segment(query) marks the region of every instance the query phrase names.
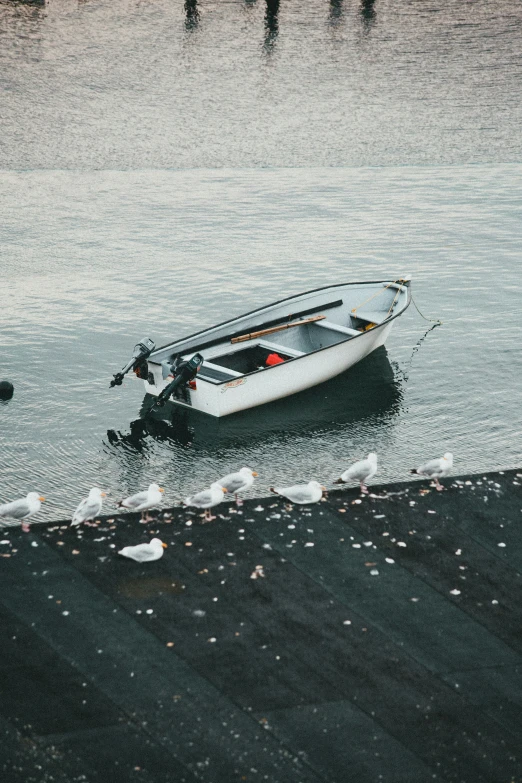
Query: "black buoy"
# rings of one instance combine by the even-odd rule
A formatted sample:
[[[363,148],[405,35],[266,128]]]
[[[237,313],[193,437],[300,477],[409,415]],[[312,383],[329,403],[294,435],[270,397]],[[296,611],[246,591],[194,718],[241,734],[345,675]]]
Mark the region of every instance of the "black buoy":
[[[12,383],[8,381],[0,381],[0,400],[7,400],[12,398],[14,391],[14,387]]]

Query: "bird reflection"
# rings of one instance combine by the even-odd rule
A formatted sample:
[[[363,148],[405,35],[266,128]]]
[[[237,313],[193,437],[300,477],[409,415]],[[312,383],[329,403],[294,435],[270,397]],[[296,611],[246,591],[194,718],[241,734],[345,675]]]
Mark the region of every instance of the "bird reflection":
[[[360,11],[363,27],[367,33],[375,22],[375,0],[361,0]]]
[[[278,15],[279,11],[280,0],[266,0],[265,25],[265,34],[264,47],[267,52],[272,51],[278,35],[279,27]]]
[[[186,15],[185,20],[185,26],[187,30],[189,30],[197,28],[199,21],[199,11],[197,5],[197,0],[185,0],[184,6]]]

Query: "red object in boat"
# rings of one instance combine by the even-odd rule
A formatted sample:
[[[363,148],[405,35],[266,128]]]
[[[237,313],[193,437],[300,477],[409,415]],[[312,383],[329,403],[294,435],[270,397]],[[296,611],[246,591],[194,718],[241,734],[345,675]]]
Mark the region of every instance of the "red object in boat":
[[[266,365],[269,366],[275,365],[281,363],[283,363],[285,360],[280,356],[276,353],[272,353],[270,354],[269,354],[266,360]]]

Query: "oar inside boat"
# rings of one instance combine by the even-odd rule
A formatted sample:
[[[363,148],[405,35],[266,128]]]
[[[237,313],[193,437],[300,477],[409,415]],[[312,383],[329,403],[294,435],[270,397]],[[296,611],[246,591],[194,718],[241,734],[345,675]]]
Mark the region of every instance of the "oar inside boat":
[[[285,330],[290,328],[297,327],[325,319],[326,315],[318,315],[308,319],[287,323],[269,328],[245,334],[231,338],[230,342],[233,344],[240,342],[246,341]]]

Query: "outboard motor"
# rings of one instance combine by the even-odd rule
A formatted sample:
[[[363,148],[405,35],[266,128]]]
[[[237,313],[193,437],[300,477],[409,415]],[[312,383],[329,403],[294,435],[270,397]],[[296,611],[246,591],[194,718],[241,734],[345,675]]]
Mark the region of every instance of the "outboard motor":
[[[170,368],[170,374],[174,376],[172,381],[166,386],[158,396],[156,401],[151,408],[164,406],[167,401],[178,387],[187,384],[194,379],[204,360],[201,354],[197,353],[189,360],[180,362],[178,356]]]
[[[125,374],[132,368],[138,377],[146,380],[148,376],[148,370],[147,359],[155,348],[155,343],[149,338],[145,338],[135,345],[132,358],[119,373],[114,374],[113,379],[110,383],[111,388],[117,385],[121,385]]]

